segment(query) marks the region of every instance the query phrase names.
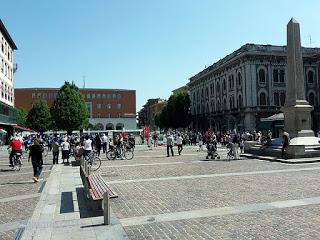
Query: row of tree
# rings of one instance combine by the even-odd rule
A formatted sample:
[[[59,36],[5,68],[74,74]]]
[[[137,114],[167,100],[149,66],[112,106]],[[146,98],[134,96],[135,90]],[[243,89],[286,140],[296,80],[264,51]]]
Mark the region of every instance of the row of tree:
[[[173,129],[184,128],[188,127],[191,121],[190,106],[190,101],[191,103],[189,96],[187,92],[184,92],[180,93],[172,94],[168,100],[167,105],[163,108],[161,112],[155,114],[155,125],[162,129],[167,129],[171,128]]]
[[[50,109],[45,100],[40,99],[33,102],[33,107],[29,112],[25,109],[17,109],[17,121],[18,125],[30,128],[38,132],[44,132],[48,130],[62,130],[67,131],[70,135],[73,130],[81,130],[87,128],[89,124],[88,118],[89,114],[87,109],[83,98],[77,86],[73,83],[65,82],[65,84],[61,87],[53,104]]]

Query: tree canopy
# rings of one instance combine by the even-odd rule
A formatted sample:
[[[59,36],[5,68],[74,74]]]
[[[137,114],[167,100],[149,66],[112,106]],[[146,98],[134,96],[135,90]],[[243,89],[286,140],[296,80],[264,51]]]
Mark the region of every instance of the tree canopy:
[[[64,85],[60,89],[58,93],[53,105],[51,109],[51,112],[55,128],[59,130],[66,130],[70,134],[74,130],[81,130],[87,127],[89,114],[87,109],[83,98],[78,88],[74,83],[70,83],[66,81]]]
[[[158,127],[162,128],[171,128],[175,129],[180,128],[185,128],[189,125],[191,120],[191,116],[189,111],[190,107],[190,100],[189,96],[187,92],[181,92],[183,93],[172,94],[169,99],[167,104],[162,110],[159,116],[157,114],[155,117],[155,123]]]
[[[17,124],[20,126],[26,127],[28,126],[27,121],[28,111],[26,109],[22,108],[17,108],[16,114],[17,118]]]
[[[43,132],[49,129],[51,124],[51,118],[50,111],[48,105],[46,101],[41,99],[33,102],[33,106],[31,110],[29,112],[26,119],[27,126],[32,129],[38,132]]]

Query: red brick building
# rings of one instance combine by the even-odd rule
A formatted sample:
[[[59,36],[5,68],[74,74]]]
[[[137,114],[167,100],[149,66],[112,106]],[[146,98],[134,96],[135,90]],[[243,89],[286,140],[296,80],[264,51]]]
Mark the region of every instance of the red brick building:
[[[89,122],[93,125],[99,124],[103,130],[126,129],[136,129],[136,90],[108,89],[94,89],[86,88],[80,90],[90,114]],[[34,101],[38,99],[42,99],[47,101],[50,107],[53,103],[59,90],[58,88],[17,88],[15,91],[15,107],[30,110]]]

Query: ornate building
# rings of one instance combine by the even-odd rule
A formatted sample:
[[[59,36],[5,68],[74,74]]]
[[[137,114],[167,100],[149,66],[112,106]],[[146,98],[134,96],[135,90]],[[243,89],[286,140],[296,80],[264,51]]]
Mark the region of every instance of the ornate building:
[[[255,129],[260,119],[278,113],[285,102],[286,94],[287,71],[286,64],[287,59],[285,46],[247,44],[190,78],[188,83],[191,102],[191,111],[193,119],[192,126],[194,130],[204,130],[211,128],[217,131],[224,131],[236,129],[242,131]],[[318,131],[320,122],[319,115],[319,108],[320,104],[319,99],[320,94],[319,63],[316,56],[320,53],[320,48],[303,48],[304,71],[307,101],[314,106],[313,129]]]

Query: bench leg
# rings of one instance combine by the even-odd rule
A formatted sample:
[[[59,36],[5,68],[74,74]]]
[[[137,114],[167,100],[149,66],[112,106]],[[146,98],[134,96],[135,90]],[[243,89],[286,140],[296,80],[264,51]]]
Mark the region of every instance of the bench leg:
[[[104,225],[110,225],[110,209],[109,196],[108,192],[105,192],[103,196],[103,208],[104,206],[103,210],[104,220]]]

